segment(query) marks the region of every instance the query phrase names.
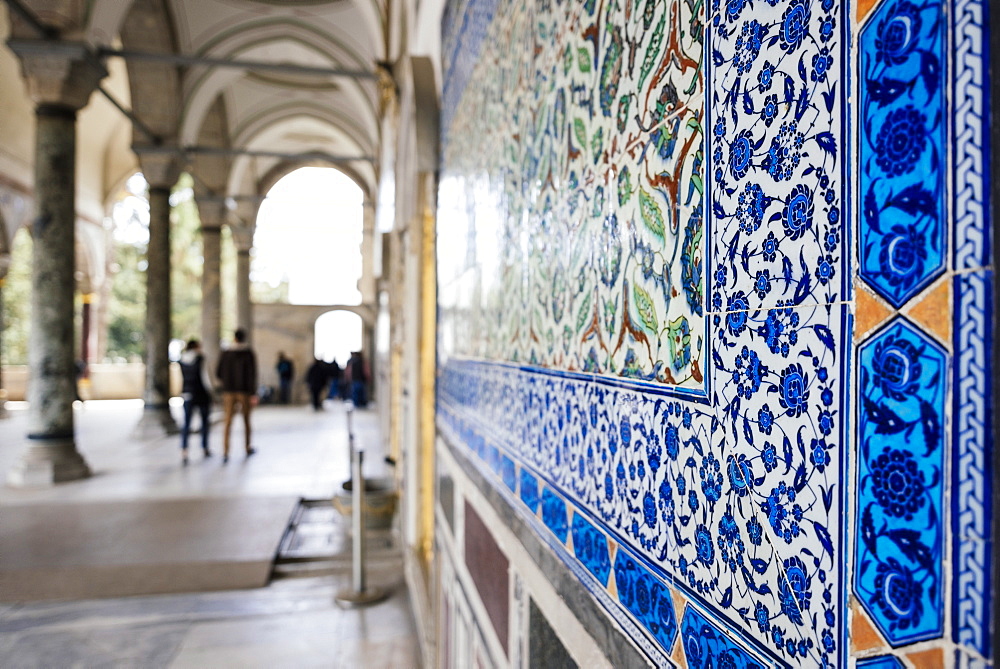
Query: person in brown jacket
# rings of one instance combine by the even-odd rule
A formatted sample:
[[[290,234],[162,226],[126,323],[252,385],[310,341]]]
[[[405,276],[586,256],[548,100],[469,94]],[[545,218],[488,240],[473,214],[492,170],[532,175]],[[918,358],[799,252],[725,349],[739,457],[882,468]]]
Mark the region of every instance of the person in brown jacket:
[[[251,427],[250,416],[252,403],[256,395],[257,381],[257,366],[255,354],[246,342],[246,331],[241,328],[236,330],[234,335],[235,343],[221,354],[216,371],[216,375],[221,385],[224,413],[223,463],[228,463],[231,427],[234,412],[238,406],[243,414],[245,433],[245,445],[247,458],[257,452],[251,446]]]

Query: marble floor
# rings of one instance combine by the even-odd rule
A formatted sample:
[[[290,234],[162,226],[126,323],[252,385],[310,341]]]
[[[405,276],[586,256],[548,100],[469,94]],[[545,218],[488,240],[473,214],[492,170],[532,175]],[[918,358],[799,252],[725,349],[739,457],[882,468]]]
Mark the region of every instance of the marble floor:
[[[344,405],[329,403],[322,413],[303,407],[261,407],[254,415],[253,443],[259,453],[248,459],[236,453],[225,466],[219,457],[220,426],[214,424],[209,438],[216,456],[203,461],[195,447],[188,467],[181,466],[177,436],[137,442],[130,433],[142,414],[141,402],[85,402],[76,410],[78,447],[95,473],[91,478],[35,490],[0,486],[0,543],[15,536],[17,544],[0,551],[0,588],[4,571],[32,567],[39,581],[74,577],[92,590],[67,588],[39,597],[15,597],[0,590],[0,667],[418,667],[419,649],[399,561],[382,555],[373,563],[368,582],[391,591],[389,600],[365,609],[343,610],[336,606],[334,595],[349,584],[349,562],[341,560],[251,589],[223,590],[240,586],[224,576],[272,551],[281,541],[285,516],[295,505],[293,500],[330,498],[348,476],[348,443]],[[354,413],[358,447],[366,448],[366,476],[387,476],[374,411]],[[204,572],[183,593],[120,597],[121,578],[106,578],[109,570],[142,583],[151,569],[176,590],[183,573]],[[23,448],[26,423],[23,405],[11,404],[8,418],[0,421],[0,469],[7,471]],[[107,586],[94,582],[102,569]]]

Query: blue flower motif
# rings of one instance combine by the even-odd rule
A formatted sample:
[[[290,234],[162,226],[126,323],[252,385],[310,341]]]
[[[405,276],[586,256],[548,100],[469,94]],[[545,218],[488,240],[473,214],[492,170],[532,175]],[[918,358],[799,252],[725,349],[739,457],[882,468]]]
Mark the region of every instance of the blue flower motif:
[[[778,590],[781,610],[795,625],[803,625],[803,613],[810,609],[811,599],[811,579],[807,573],[805,565],[797,555],[783,561],[784,575],[779,574]]]
[[[775,182],[779,182],[790,179],[794,170],[798,166],[801,156],[801,149],[804,143],[804,135],[798,131],[797,124],[794,120],[784,122],[779,129],[779,134],[772,139],[767,154],[761,164]]]
[[[664,445],[668,456],[672,460],[676,461],[679,453],[680,444],[680,440],[678,428],[672,424],[668,424],[664,434]]]
[[[823,439],[812,439],[810,446],[810,459],[812,463],[816,468],[818,472],[823,473],[827,465],[829,465],[831,458],[827,450],[827,445]]]
[[[762,602],[758,601],[755,606],[754,617],[757,623],[760,632],[765,633],[769,631],[770,627],[770,615],[768,609]]]
[[[765,61],[758,75],[758,82],[762,91],[770,90],[773,82],[773,77],[775,70],[773,65],[769,61]]]
[[[721,472],[721,464],[711,451],[702,461],[699,471],[702,491],[709,503],[714,505],[721,497],[723,478]]]
[[[705,525],[699,524],[696,529],[695,536],[695,545],[697,552],[698,559],[707,566],[711,566],[714,561],[715,551],[711,534]]]
[[[726,122],[724,117],[721,116],[717,118],[714,126],[713,131],[716,137],[720,138],[725,136],[726,132]]]
[[[754,480],[751,463],[746,458],[746,454],[740,454],[737,456],[729,455],[727,459],[727,472],[731,488],[741,497],[748,495]]]
[[[766,127],[770,127],[777,116],[778,112],[778,101],[776,93],[766,96],[761,113],[761,117],[764,122]]]
[[[778,353],[782,347],[782,337],[785,331],[786,327],[781,317],[783,309],[769,309],[768,313],[764,324],[758,329],[758,333],[763,337],[767,346],[772,353]]]
[[[756,517],[752,517],[747,524],[747,532],[748,538],[753,545],[760,546],[762,542],[763,527]]]
[[[656,504],[652,494],[647,491],[644,496],[643,501],[643,514],[646,525],[651,528],[655,527],[656,519]]]
[[[887,619],[891,621],[889,627],[891,631],[908,629],[919,624],[923,614],[922,594],[923,589],[920,583],[913,576],[911,570],[900,564],[894,557],[888,557],[885,563],[880,562],[876,567],[875,592],[872,602],[878,606]]]
[[[839,231],[835,228],[830,228],[827,232],[824,238],[824,248],[829,252],[835,251],[839,243]]]
[[[922,372],[922,365],[920,361],[922,350],[918,350],[912,342],[903,338],[890,336],[876,344],[872,363],[873,383],[889,397],[901,402],[908,396],[916,394],[919,389],[919,382]]]
[[[764,260],[768,262],[773,262],[776,258],[776,253],[778,246],[778,241],[773,231],[769,231],[768,235],[762,243],[762,252]]]
[[[764,374],[768,373],[768,368],[762,364],[757,353],[744,346],[740,354],[734,361],[735,368],[733,373],[734,381],[738,383],[737,392],[740,397],[749,398],[759,390]]]
[[[738,18],[746,3],[746,0],[726,0],[726,13],[728,21],[734,21]]]
[[[809,3],[805,0],[792,0],[783,14],[780,29],[780,46],[783,51],[790,52],[796,50],[802,43],[808,33],[808,26],[810,18]]]
[[[755,279],[754,287],[758,297],[761,299],[765,298],[771,289],[770,272],[767,268],[758,272]]]
[[[818,425],[824,436],[829,436],[833,429],[834,423],[831,412],[827,410],[823,410],[819,416]]]
[[[762,222],[765,209],[770,202],[770,198],[766,197],[760,185],[753,183],[747,183],[739,196],[736,217],[740,224],[741,229],[748,234],[753,232],[759,228]]]
[[[738,291],[729,298],[727,309],[726,323],[728,331],[735,337],[739,337],[747,325],[749,305],[744,291]]]
[[[871,465],[872,494],[888,516],[912,521],[915,513],[926,504],[925,489],[925,476],[910,451],[886,447]]]
[[[696,512],[700,505],[698,498],[694,490],[693,489],[688,492],[688,505],[692,512]]]
[[[761,458],[767,472],[770,472],[777,468],[778,462],[776,448],[770,441],[764,443],[764,447],[761,452]]]
[[[774,417],[767,403],[764,403],[758,412],[758,423],[760,431],[764,434],[770,435],[773,427]]]
[[[832,256],[827,255],[821,257],[815,273],[821,285],[827,285],[835,274],[835,266]]]
[[[827,73],[833,64],[833,58],[829,53],[829,49],[825,47],[817,54],[812,56],[812,67],[811,80],[817,82],[822,82],[826,80]]]
[[[914,225],[894,225],[888,234],[882,237],[879,255],[879,266],[884,277],[891,286],[900,286],[908,290],[922,275],[925,262],[928,256],[925,238]]]
[[[800,239],[812,225],[814,207],[813,200],[813,194],[810,188],[804,184],[798,184],[792,190],[782,214],[782,224],[785,232],[791,240]]]
[[[806,411],[809,396],[808,383],[808,376],[804,373],[801,363],[792,363],[781,373],[779,385],[779,403],[789,417],[797,417]]]
[[[907,0],[903,0],[892,7],[887,16],[879,24],[875,41],[876,53],[876,62],[881,61],[888,65],[898,65],[904,63],[916,46],[922,23],[919,9]]]
[[[737,38],[735,44],[735,63],[738,73],[742,74],[750,71],[753,63],[759,55],[762,37],[766,34],[766,30],[757,20],[752,20],[744,24],[740,34]]]
[[[828,15],[821,19],[819,32],[821,41],[825,43],[829,42],[834,37],[835,19],[834,15]]]
[[[927,117],[910,103],[903,107],[891,110],[886,117],[877,135],[875,149],[877,165],[889,176],[897,176],[912,172],[925,149],[927,142]]]
[[[730,145],[730,170],[734,178],[738,180],[742,179],[748,173],[753,152],[753,147],[752,136],[749,130],[743,130],[736,137]]]

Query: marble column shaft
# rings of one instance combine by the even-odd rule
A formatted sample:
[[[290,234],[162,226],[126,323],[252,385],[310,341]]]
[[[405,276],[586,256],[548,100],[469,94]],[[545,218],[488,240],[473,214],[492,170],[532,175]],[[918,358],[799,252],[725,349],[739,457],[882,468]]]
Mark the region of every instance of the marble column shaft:
[[[201,229],[203,252],[203,262],[201,282],[202,292],[201,315],[201,328],[202,348],[210,370],[214,368],[220,353],[221,325],[221,226],[205,224]]]
[[[170,191],[168,187],[151,185],[149,189],[150,218],[149,227],[149,241],[147,253],[147,311],[145,325],[146,353],[146,382],[144,398],[147,410],[161,410],[168,405],[170,396],[168,351],[171,335],[170,233]]]
[[[73,405],[76,396],[75,379],[74,293],[75,289],[75,183],[76,111],[71,107],[41,103],[36,110],[35,192],[37,214],[32,227],[33,239],[31,317],[29,341],[28,427],[29,449],[11,475],[11,483],[18,484],[56,482],[89,476],[89,468],[75,448]]]
[[[2,354],[3,347],[2,343],[4,334],[5,322],[3,316],[3,288],[5,279],[3,275],[5,275],[4,266],[0,263],[0,419],[7,418],[8,415],[5,404],[6,398],[6,390],[3,381],[3,376],[2,369],[4,362]],[[4,259],[0,256],[0,262]]]
[[[236,285],[237,311],[237,327],[245,329],[247,333],[248,341],[252,339],[252,306],[250,292],[250,269],[251,261],[249,249],[238,248],[237,253]]]

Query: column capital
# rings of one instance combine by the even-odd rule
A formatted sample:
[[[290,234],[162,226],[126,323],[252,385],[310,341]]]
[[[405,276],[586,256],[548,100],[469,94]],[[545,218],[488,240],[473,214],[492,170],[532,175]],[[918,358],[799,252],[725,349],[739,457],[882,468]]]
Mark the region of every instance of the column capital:
[[[200,199],[196,190],[195,197],[195,201],[198,211],[201,224],[202,230],[207,230],[211,229],[220,230],[226,218],[227,210],[224,202],[216,198],[211,198],[207,196]]]
[[[109,74],[92,49],[82,42],[57,41],[38,39],[11,39],[7,44],[20,60],[22,76],[26,79],[29,96],[37,106],[61,107],[75,111],[84,108],[100,80]]]
[[[253,246],[254,226],[244,224],[231,222],[229,227],[232,234],[233,242],[238,252],[248,253]]]
[[[176,184],[181,172],[181,165],[176,156],[168,153],[151,153],[137,152],[140,168],[151,190],[156,189],[171,189]]]

